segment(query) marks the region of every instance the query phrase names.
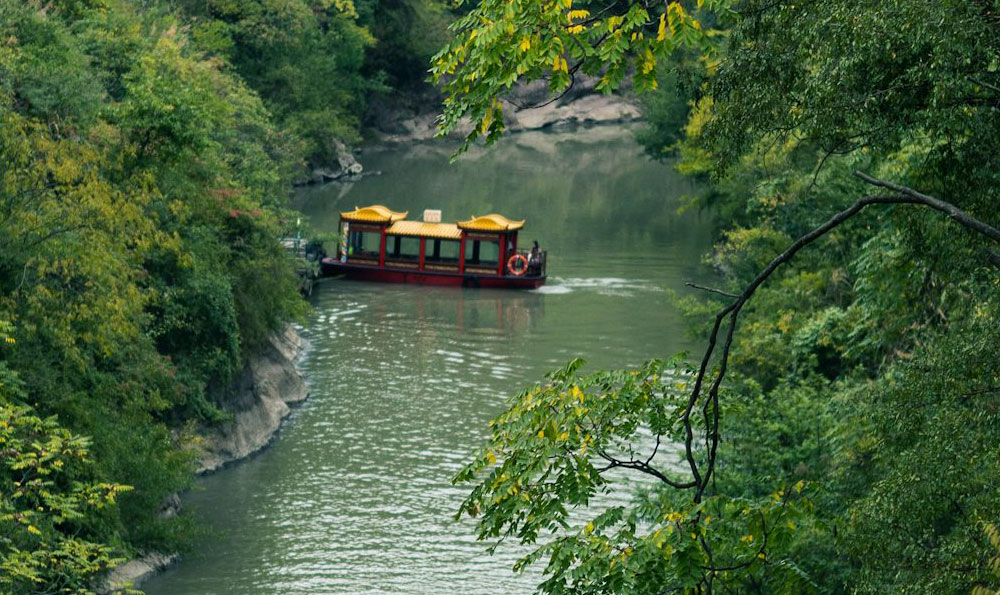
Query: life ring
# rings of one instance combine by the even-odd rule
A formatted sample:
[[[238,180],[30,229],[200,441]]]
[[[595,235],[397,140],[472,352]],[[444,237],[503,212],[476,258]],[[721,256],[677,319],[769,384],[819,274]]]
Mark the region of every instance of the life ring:
[[[522,254],[514,254],[507,260],[507,268],[510,273],[515,276],[522,276],[528,271],[528,260],[526,256]],[[517,266],[519,262],[521,266]]]

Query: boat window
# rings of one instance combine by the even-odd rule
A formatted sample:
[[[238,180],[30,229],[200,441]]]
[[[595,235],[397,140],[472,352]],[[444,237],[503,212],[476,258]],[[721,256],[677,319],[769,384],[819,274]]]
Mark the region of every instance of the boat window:
[[[394,260],[406,260],[419,261],[420,238],[416,237],[393,235],[387,235],[386,258]]]
[[[457,264],[459,259],[460,247],[460,241],[455,240],[427,239],[425,251],[425,262],[446,263]]]
[[[500,249],[499,242],[495,241],[475,240],[467,243],[466,250],[466,265],[493,266],[497,266],[499,262],[499,257]]]
[[[374,231],[370,231],[350,230],[348,238],[348,256],[358,258],[378,258],[380,250],[381,238],[381,233]]]

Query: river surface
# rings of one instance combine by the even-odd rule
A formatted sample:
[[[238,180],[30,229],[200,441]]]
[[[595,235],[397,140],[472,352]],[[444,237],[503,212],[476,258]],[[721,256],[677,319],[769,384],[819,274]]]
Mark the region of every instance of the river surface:
[[[470,520],[452,520],[467,488],[449,482],[487,436],[487,421],[502,410],[506,398],[577,356],[585,357],[589,369],[631,366],[693,346],[667,294],[707,275],[700,261],[709,247],[711,221],[695,212],[677,213],[691,186],[668,167],[645,159],[628,129],[602,127],[573,132],[517,134],[488,149],[476,149],[449,165],[450,145],[428,143],[367,151],[360,157],[367,169],[385,172],[351,184],[314,187],[301,192],[296,202],[317,229],[336,232],[339,211],[380,203],[418,219],[424,208],[442,209],[445,222],[496,212],[528,221],[519,241],[524,247],[536,238],[549,253],[549,284],[532,292],[424,287],[327,280],[315,290],[310,325],[301,332],[312,344],[300,364],[307,375],[312,397],[293,413],[270,448],[247,461],[200,480],[184,501],[212,531],[183,562],[143,586],[149,595],[179,594],[458,593],[463,595],[531,592],[539,574],[514,575],[510,568],[523,548],[504,545],[491,558],[474,538]]]

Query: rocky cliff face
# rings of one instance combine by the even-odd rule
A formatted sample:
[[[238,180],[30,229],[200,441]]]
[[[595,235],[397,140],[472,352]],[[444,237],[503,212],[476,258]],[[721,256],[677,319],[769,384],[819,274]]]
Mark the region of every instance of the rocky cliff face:
[[[281,333],[274,335],[264,349],[248,361],[226,396],[224,407],[233,417],[226,425],[205,429],[198,444],[198,474],[213,472],[228,463],[242,459],[264,448],[273,438],[283,420],[290,412],[289,405],[306,400],[308,393],[303,376],[294,365],[307,344],[290,325]],[[112,570],[98,591],[104,593],[122,592],[166,568],[177,560],[177,556],[157,553],[147,553]],[[166,502],[161,514],[168,517],[176,514],[180,507],[180,499],[175,495]]]
[[[306,400],[308,393],[303,376],[294,366],[305,347],[305,342],[290,325],[285,331],[272,337],[268,345],[247,363],[224,402],[226,410],[233,416],[232,421],[222,426],[208,429],[203,432],[203,440],[199,446],[198,473],[203,474],[216,470],[228,463],[241,459],[265,447],[271,440],[290,410],[289,405]]]
[[[509,132],[627,122],[640,119],[642,114],[636,101],[622,94],[604,94],[595,90],[598,78],[579,75],[573,86],[559,98],[550,98],[546,81],[535,81],[528,84],[518,83],[502,100],[506,127]],[[370,128],[380,142],[407,142],[432,139],[436,133],[436,118],[440,108],[440,101],[429,101],[424,105],[408,108],[374,104],[368,118]],[[471,130],[471,123],[467,122],[454,132],[456,136],[463,136]]]

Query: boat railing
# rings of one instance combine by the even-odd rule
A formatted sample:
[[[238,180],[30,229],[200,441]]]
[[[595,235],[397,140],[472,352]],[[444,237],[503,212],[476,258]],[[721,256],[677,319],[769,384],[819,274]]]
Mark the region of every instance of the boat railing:
[[[530,250],[518,250],[516,253],[525,257],[528,262],[528,268],[524,276],[531,277],[544,277],[546,273],[547,251],[539,251],[533,256]]]

